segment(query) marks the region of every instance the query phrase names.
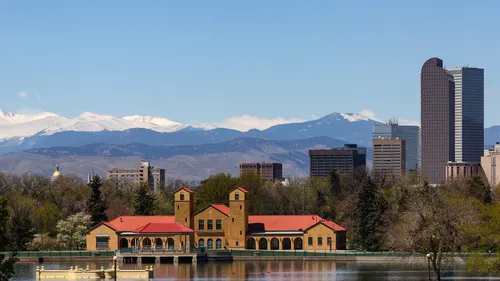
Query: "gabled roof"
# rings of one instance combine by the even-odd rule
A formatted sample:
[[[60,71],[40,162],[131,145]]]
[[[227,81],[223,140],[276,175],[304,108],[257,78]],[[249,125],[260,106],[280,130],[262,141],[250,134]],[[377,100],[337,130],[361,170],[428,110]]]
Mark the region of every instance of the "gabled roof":
[[[239,190],[245,193],[248,193],[248,191],[242,187],[237,187],[235,188],[229,192],[233,192],[235,190]]]
[[[175,191],[174,193],[176,193],[182,190],[184,190],[188,192],[188,193],[192,193],[193,191],[186,186],[184,186],[180,188]]]
[[[304,231],[320,223],[322,223],[328,227],[335,231],[345,231],[345,229],[338,225],[333,222],[325,220],[319,216],[315,215],[269,215],[271,216],[264,215],[259,216],[249,216],[248,220],[250,232],[281,231]]]
[[[218,211],[222,213],[227,216],[229,216],[230,212],[230,208],[223,204],[210,204],[203,208],[193,214],[193,216],[198,214],[202,212],[207,209],[207,208],[212,207]]]
[[[152,222],[159,223],[175,223],[175,216],[120,216],[109,222],[104,223],[115,230],[115,231],[120,232],[129,231],[133,231],[138,228]]]
[[[144,233],[142,234],[149,233],[190,233],[194,232],[193,230],[181,224],[177,223],[159,223],[153,222],[155,223],[149,223],[134,230],[133,232],[136,233]]]

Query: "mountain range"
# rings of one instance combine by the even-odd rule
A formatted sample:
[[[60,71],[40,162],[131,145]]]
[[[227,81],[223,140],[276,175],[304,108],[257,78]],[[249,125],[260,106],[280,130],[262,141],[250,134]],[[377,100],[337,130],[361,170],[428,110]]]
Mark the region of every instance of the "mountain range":
[[[238,163],[252,161],[278,161],[284,163],[284,175],[289,176],[302,176],[308,174],[308,163],[307,150],[316,147],[337,147],[349,142],[370,148],[371,144],[373,126],[382,122],[356,113],[333,113],[312,121],[279,124],[262,130],[254,129],[242,131],[206,123],[184,124],[167,119],[147,116],[135,116],[120,117],[90,113],[84,113],[74,118],[67,118],[51,113],[43,113],[28,115],[9,113],[0,109],[0,170],[17,173],[31,172],[49,175],[57,163],[63,171],[79,174],[84,178],[89,168],[103,174],[106,169],[117,167],[128,168],[136,167],[142,158],[150,159],[155,166],[166,168],[167,176],[191,180],[201,180],[211,174],[221,172],[237,174]],[[493,126],[485,129],[485,145],[491,145],[500,139],[500,126]],[[368,152],[367,159],[369,164],[372,153]]]

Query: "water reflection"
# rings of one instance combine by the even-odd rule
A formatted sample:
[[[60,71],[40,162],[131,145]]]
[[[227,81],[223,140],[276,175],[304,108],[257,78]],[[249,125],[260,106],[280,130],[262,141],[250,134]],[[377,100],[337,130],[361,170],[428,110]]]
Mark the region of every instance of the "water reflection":
[[[214,280],[282,280],[290,281],[294,280],[313,281],[327,280],[332,281],[404,280],[428,280],[427,264],[400,264],[392,263],[384,264],[316,261],[279,261],[239,262],[216,263],[212,262],[195,265],[181,263],[177,265],[171,264],[160,264],[154,265],[155,271],[155,280],[201,280],[205,281]],[[45,269],[67,269],[71,266],[87,267],[87,265],[92,269],[98,269],[102,266],[106,269],[112,266],[112,262],[94,262],[90,263],[80,262],[67,262],[63,263],[44,263]],[[35,280],[35,272],[36,264],[17,264],[16,268],[18,272],[14,280],[19,281]],[[463,265],[446,272],[447,279],[478,280],[475,278],[467,277]],[[146,263],[141,266],[128,264],[120,267],[124,269],[145,269]]]

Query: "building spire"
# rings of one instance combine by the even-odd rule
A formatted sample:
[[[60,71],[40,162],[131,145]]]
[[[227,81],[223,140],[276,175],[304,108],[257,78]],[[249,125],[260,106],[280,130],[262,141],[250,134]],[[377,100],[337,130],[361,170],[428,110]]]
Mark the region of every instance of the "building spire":
[[[90,168],[88,171],[88,175],[87,184],[90,184],[91,182],[91,177]]]

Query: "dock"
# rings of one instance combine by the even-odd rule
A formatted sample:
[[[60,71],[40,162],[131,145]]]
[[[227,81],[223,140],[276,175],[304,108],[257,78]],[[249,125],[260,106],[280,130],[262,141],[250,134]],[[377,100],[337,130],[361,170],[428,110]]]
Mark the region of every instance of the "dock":
[[[85,269],[71,266],[70,270],[45,270],[44,266],[41,267],[37,266],[36,271],[36,280],[62,280],[93,279],[115,279],[115,273],[116,275],[116,279],[124,279],[147,280],[154,279],[154,273],[153,266],[149,267],[148,266],[143,270],[121,270],[118,265],[116,268],[113,266],[109,269],[105,270],[102,266],[100,270],[90,270],[88,266]]]
[[[165,249],[143,249],[137,250],[122,250],[116,253],[116,256],[119,263],[124,264],[139,264],[146,263],[150,264],[153,263],[157,264],[162,263],[173,263],[175,264],[180,262],[184,263],[185,262],[196,264],[200,261],[206,260],[207,256],[206,251],[197,251]]]

